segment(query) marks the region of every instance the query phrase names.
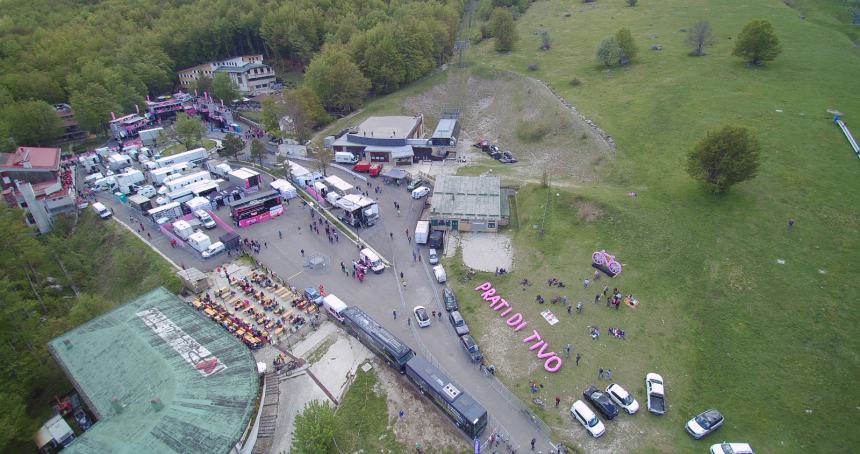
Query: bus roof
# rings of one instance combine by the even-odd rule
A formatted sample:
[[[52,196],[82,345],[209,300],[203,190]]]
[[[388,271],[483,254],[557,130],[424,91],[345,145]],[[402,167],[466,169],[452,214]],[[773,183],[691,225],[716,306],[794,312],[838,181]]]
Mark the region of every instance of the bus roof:
[[[244,205],[262,199],[270,198],[271,197],[276,196],[280,197],[280,192],[272,190],[264,191],[241,199],[235,200],[229,203],[229,207],[232,208]]]
[[[412,352],[411,348],[406,345],[365,313],[356,307],[348,307],[342,311],[340,315],[365,332],[395,356],[402,357]]]

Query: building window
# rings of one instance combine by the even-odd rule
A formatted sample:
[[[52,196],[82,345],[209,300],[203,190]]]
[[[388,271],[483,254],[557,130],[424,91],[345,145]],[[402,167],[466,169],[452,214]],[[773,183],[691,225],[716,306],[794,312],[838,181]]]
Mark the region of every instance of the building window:
[[[489,221],[487,224],[488,228],[492,229],[496,228],[496,223],[493,221]]]

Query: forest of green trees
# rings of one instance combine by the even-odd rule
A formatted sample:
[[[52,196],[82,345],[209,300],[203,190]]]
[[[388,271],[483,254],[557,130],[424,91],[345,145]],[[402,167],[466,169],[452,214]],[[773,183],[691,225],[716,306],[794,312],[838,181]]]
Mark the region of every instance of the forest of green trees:
[[[330,80],[347,75],[348,99],[363,99],[366,95],[387,93],[426,74],[450,55],[463,8],[463,0],[38,0],[3,0],[0,15],[0,152],[17,145],[49,144],[58,134],[57,124],[28,129],[28,123],[15,118],[43,118],[49,103],[70,102],[84,130],[99,132],[112,112],[129,112],[147,96],[169,93],[176,84],[175,70],[226,57],[252,53],[262,53],[278,70],[302,70],[316,60],[346,55],[358,71],[346,72],[338,68],[323,68],[314,74],[324,80],[309,84],[317,93],[327,109],[345,111],[356,107],[355,103],[339,103]]]

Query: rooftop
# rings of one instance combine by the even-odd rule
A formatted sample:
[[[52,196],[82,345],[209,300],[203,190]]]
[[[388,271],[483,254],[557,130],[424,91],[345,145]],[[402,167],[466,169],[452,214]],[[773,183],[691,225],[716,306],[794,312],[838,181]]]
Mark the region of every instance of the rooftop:
[[[65,450],[70,453],[227,453],[240,438],[250,420],[258,390],[258,380],[255,361],[248,350],[236,339],[164,288],[157,288],[52,340],[48,347],[99,421]]]
[[[434,132],[431,138],[452,138],[456,127],[457,121],[456,119],[442,118],[444,119],[440,119]]]
[[[370,117],[358,125],[356,135],[363,136],[381,138],[406,138],[410,136],[421,121],[421,117],[403,116],[380,116],[378,117]]]
[[[0,171],[11,171],[27,169],[38,170],[58,170],[59,166],[61,150],[56,148],[20,147],[13,153],[8,153],[0,154]]]
[[[501,217],[501,198],[500,181],[498,177],[441,175],[436,177],[431,203],[431,217],[444,218],[483,219],[493,220]]]
[[[256,68],[263,68],[268,66],[260,63],[247,63],[241,66],[219,66],[213,71],[220,72],[243,73]]]

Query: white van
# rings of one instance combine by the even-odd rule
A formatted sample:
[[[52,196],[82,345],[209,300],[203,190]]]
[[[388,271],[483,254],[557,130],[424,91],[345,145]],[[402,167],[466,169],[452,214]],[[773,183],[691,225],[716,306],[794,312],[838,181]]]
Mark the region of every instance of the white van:
[[[430,225],[429,221],[423,220],[417,221],[416,227],[414,232],[415,244],[426,244],[428,239],[430,229]]]
[[[368,264],[375,274],[379,274],[383,272],[385,268],[384,264],[378,256],[378,255],[368,248],[365,248],[360,251],[361,260]]]
[[[434,274],[437,280],[440,284],[445,283],[447,280],[447,276],[445,271],[442,265],[437,265],[433,267]]]
[[[411,195],[413,199],[420,199],[426,196],[430,193],[430,188],[429,188],[425,186],[420,186],[422,187],[417,188],[412,191]]]
[[[225,250],[225,246],[221,241],[213,243],[204,250],[202,252],[202,256],[205,260],[205,258],[209,258],[222,252]]]
[[[339,163],[348,164],[354,164],[358,161],[358,157],[352,153],[348,152],[335,152],[335,162]]]
[[[110,218],[113,214],[111,210],[101,203],[99,202],[95,202],[91,205],[95,211],[101,219],[105,219]]]

